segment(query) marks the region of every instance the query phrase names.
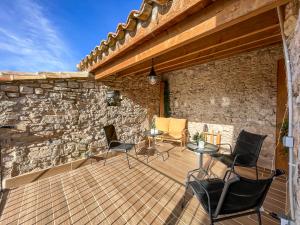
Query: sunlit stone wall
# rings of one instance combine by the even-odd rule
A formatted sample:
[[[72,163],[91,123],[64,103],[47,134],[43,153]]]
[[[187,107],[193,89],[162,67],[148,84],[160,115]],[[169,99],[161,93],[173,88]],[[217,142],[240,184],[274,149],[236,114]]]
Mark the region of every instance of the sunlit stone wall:
[[[169,80],[170,94],[170,102],[172,117],[188,118],[189,129],[191,137],[197,131],[202,131],[203,124],[207,124],[210,130],[221,133],[223,143],[230,143],[234,144],[234,141],[241,130],[244,129],[251,132],[268,135],[263,146],[259,162],[260,166],[270,168],[272,163],[275,146],[276,106],[277,72],[277,60],[283,57],[282,48],[280,45],[270,47],[241,54],[231,57],[188,68],[175,71],[164,74],[164,79]]]
[[[76,80],[72,79],[66,80],[59,79],[53,80],[19,81],[8,83],[0,83],[0,124],[7,124],[16,125],[18,130],[6,136],[11,140],[2,148],[6,177],[15,176],[27,172],[62,164],[83,157],[87,151],[98,152],[105,147],[106,143],[102,129],[106,124],[114,124],[121,140],[137,144],[143,140],[143,132],[149,128],[149,119],[156,109],[158,111],[159,91],[159,85],[149,86],[146,76],[117,78],[113,77],[100,82],[95,82],[92,78],[88,80]],[[120,90],[123,99],[120,106],[106,106],[106,90]],[[4,137],[3,130],[0,137]]]

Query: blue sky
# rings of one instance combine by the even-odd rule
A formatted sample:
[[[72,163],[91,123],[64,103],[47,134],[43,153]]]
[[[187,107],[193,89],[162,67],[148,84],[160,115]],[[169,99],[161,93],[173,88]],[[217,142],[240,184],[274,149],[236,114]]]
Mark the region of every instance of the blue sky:
[[[119,22],[125,22],[129,13],[132,9],[139,9],[142,0],[40,0],[0,0],[0,71],[24,71],[28,72],[45,71],[76,71],[76,64],[107,36],[108,32],[114,32]]]

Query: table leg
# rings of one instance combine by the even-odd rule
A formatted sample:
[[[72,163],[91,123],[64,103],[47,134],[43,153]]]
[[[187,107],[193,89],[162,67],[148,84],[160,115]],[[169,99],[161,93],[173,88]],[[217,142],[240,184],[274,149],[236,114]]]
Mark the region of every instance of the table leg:
[[[203,153],[199,153],[199,168],[203,169]]]

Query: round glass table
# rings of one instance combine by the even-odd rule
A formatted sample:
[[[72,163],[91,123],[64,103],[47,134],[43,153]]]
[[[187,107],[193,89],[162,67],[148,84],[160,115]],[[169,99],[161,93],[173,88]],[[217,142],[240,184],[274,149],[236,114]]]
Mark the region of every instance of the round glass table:
[[[187,145],[187,149],[188,149],[194,152],[199,153],[199,169],[203,170],[203,171],[207,172],[203,167],[203,154],[212,154],[216,153],[219,149],[219,146],[217,145],[212,144],[205,142],[204,148],[199,148],[197,144],[193,142],[189,142]]]
[[[156,137],[163,134],[165,132],[158,130],[151,130],[153,129],[145,131],[145,136],[147,136],[149,140],[149,145],[147,149],[146,147],[147,153],[147,162],[148,164],[148,160],[150,152],[154,154],[155,154],[162,156],[163,160],[164,160],[163,154],[160,153],[156,147],[156,143],[155,138]],[[151,138],[152,140],[149,139]]]

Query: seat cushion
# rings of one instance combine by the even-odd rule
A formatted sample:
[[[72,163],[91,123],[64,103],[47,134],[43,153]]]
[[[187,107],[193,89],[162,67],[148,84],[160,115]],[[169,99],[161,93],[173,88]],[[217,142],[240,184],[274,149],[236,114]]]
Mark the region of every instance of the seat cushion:
[[[233,155],[222,154],[216,153],[211,156],[229,167],[231,167],[233,163],[235,156]],[[248,163],[249,159],[250,159],[251,162],[252,155],[248,154],[249,155],[239,155],[237,159],[236,158],[235,166],[243,166],[247,167],[251,166],[255,166],[255,164],[252,164],[254,165]]]
[[[169,128],[170,118],[158,117],[155,119],[155,123],[156,129],[157,129],[164,132],[168,133],[169,132]]]
[[[110,150],[117,151],[126,151],[131,150],[134,146],[134,144],[125,143],[117,142],[113,142],[110,147]]]
[[[182,135],[182,131],[181,133],[170,133],[164,137],[167,139],[174,139],[178,140],[182,139],[183,133]]]
[[[212,214],[215,210],[219,201],[222,191],[223,191],[224,183],[222,179],[206,179],[201,181],[201,183],[209,193],[210,200],[212,212]],[[207,195],[198,182],[199,181],[190,181],[189,184],[193,191],[193,192],[201,203],[202,203],[203,208],[205,209],[207,213],[209,212],[208,201]]]
[[[180,119],[172,118],[170,120],[169,129],[169,133],[170,135],[174,135],[174,136],[179,134],[183,134],[182,133],[186,127],[186,121],[188,120],[184,119]]]

